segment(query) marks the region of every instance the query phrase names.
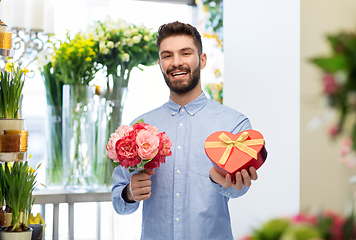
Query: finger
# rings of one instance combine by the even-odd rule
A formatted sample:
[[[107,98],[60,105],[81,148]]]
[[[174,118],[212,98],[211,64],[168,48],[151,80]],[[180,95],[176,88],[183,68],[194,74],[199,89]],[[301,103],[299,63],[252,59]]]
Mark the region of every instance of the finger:
[[[149,199],[151,195],[151,192],[148,193],[143,195],[140,195],[136,197],[138,198],[134,201],[141,201]]]
[[[247,187],[251,186],[251,179],[249,173],[248,174],[247,170],[243,169],[241,172],[242,177],[243,181],[243,185]]]
[[[131,176],[131,180],[132,182],[134,181],[138,181],[136,182],[140,181],[149,180],[150,178],[148,174],[146,173],[140,173],[138,174],[134,174]]]
[[[135,201],[139,201],[143,200],[148,199],[151,194],[151,187],[143,187],[145,188],[140,188],[134,189],[132,190],[133,196]]]
[[[147,175],[151,175],[156,174],[154,173],[156,172],[151,169],[145,169],[145,173],[149,174]]]
[[[225,182],[224,187],[229,188],[232,186],[232,179],[230,174],[226,174],[225,178]]]
[[[210,176],[211,179],[215,182],[221,185],[224,185],[225,181],[226,181],[224,176],[220,175],[220,173],[218,173],[214,167],[212,167],[209,172]]]
[[[255,168],[254,167],[250,167],[249,169],[250,173],[250,178],[253,180],[257,180],[258,178],[257,172]]]
[[[235,174],[236,184],[234,185],[235,189],[240,190],[243,188],[243,180],[240,172],[238,172]]]

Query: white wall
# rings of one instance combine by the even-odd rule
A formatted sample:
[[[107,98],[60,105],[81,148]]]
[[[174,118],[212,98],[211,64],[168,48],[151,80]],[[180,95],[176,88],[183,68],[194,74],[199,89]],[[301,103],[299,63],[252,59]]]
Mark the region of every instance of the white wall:
[[[299,99],[300,59],[300,0],[273,0],[269,1],[261,0],[244,1],[240,0],[224,0],[224,51],[225,57],[224,104],[237,110],[249,117],[253,127],[264,135],[269,155],[264,165],[258,170],[259,178],[252,186],[248,193],[241,198],[230,200],[230,206],[234,236],[237,239],[246,234],[251,232],[252,228],[259,226],[263,222],[273,217],[295,214],[299,211],[300,192],[299,187],[300,139],[299,135],[300,103]]]

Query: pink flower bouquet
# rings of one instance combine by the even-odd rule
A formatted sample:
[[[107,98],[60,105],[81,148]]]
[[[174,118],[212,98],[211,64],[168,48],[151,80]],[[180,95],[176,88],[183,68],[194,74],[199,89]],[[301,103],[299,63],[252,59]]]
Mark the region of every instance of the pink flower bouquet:
[[[158,134],[158,128],[149,125],[140,120],[132,126],[124,125],[119,127],[111,136],[106,146],[107,152],[107,156],[112,160],[114,167],[121,166],[129,169],[130,173],[136,169],[141,170],[158,168],[161,163],[165,163],[166,156],[172,155],[171,149],[172,145],[171,141],[164,132]]]

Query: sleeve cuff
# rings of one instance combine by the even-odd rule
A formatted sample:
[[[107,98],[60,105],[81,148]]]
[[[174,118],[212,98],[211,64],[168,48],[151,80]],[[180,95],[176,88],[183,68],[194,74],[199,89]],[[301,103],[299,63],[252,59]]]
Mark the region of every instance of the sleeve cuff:
[[[138,209],[139,205],[139,202],[127,203],[122,197],[122,192],[125,187],[126,186],[119,186],[112,190],[112,203],[116,212],[119,214],[124,215],[130,214],[134,212]]]
[[[243,186],[244,187],[240,190],[235,189],[234,187],[226,188],[215,182],[209,177],[211,182],[216,190],[222,195],[226,197],[232,198],[236,198],[244,195],[249,189],[249,187]]]

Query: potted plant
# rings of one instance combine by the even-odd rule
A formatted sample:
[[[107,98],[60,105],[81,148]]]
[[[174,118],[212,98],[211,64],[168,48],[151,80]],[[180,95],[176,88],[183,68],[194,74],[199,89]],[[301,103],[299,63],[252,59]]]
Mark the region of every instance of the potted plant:
[[[0,134],[4,134],[4,130],[8,129],[17,130],[22,130],[24,119],[19,119],[20,115],[20,104],[25,78],[26,73],[28,73],[28,70],[19,66],[15,66],[15,62],[8,61],[5,65],[5,69],[1,71],[0,76],[0,122],[1,120],[0,129]]]
[[[34,200],[32,197],[32,193],[36,185],[37,170],[40,166],[40,165],[35,169],[29,166],[27,161],[10,163],[6,162],[1,164],[0,170],[3,181],[1,186],[4,191],[5,195],[5,201],[7,206],[11,207],[12,212],[11,217],[11,225],[5,228],[0,231],[0,239],[4,240],[8,239],[12,239],[15,237],[12,234],[18,233],[24,235],[25,239],[31,239],[32,231],[29,227],[29,218]]]

